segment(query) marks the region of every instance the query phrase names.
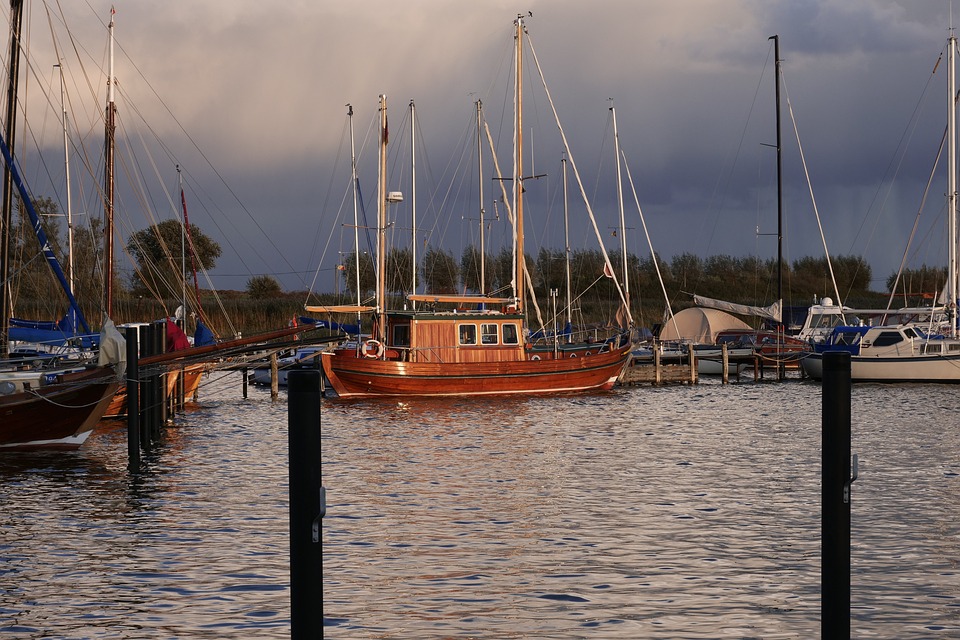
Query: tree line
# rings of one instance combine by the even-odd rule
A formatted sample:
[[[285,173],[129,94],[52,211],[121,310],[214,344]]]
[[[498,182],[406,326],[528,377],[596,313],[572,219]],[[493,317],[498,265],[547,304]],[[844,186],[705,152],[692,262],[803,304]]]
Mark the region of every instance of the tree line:
[[[693,293],[738,302],[754,304],[764,300],[771,302],[776,299],[778,274],[776,259],[719,255],[703,257],[690,253],[677,254],[668,261],[660,257],[640,256],[627,252],[628,285],[631,296],[663,300],[663,288],[672,297]],[[482,269],[479,249],[471,245],[458,258],[448,250],[428,246],[417,271],[418,290],[430,293],[480,293],[482,271],[485,293],[509,291],[514,276],[512,251],[507,249],[485,256]],[[805,300],[834,293],[826,258],[804,257],[782,267],[784,294]],[[605,262],[601,250],[577,250],[570,253],[571,290],[592,292],[597,297],[616,296],[616,284],[604,275]],[[566,288],[566,256],[563,250],[541,249],[536,256],[526,255],[526,261],[536,295],[546,297],[551,289]],[[833,270],[841,295],[868,295],[873,270],[860,256],[849,255],[832,258]],[[377,282],[372,257],[366,253],[348,255],[340,266],[341,284],[346,294],[357,297],[357,268],[361,298],[372,295]],[[386,293],[400,296],[413,290],[412,256],[408,248],[391,249],[386,256]],[[904,275],[905,281],[927,283],[937,279],[932,269],[924,267]],[[619,250],[608,254],[615,272],[622,281],[623,263]]]
[[[691,304],[691,293],[747,304],[768,304],[777,298],[777,260],[748,256],[679,254],[669,259],[627,253],[627,266],[630,298],[635,317],[656,316],[664,309],[664,288],[674,310]],[[153,300],[169,313],[178,302],[193,268],[213,269],[222,252],[218,244],[191,223],[188,239],[179,220],[170,219],[132,233],[123,247],[135,265],[115,280],[114,298],[126,302],[123,321],[140,320],[141,301]],[[506,248],[482,257],[477,246],[469,245],[458,257],[452,251],[430,245],[417,261],[417,291],[440,294],[465,293],[509,296],[514,276],[512,249]],[[23,215],[14,216],[10,254],[15,310],[26,306],[41,318],[53,318],[65,309],[64,299],[49,292],[59,287],[42,257],[38,257],[35,234]],[[73,234],[74,293],[89,318],[95,322],[100,317],[103,292],[103,222],[92,217]],[[577,249],[569,255],[571,286],[576,306],[586,317],[603,320],[613,316],[618,298],[613,280],[605,276],[602,251]],[[783,266],[784,304],[807,305],[818,297],[834,295],[826,258],[803,257]],[[833,267],[842,299],[851,306],[876,306],[886,294],[869,291],[873,271],[860,256],[849,255],[832,258]],[[562,301],[566,288],[567,257],[562,249],[541,249],[536,255],[525,255],[535,294],[540,301],[548,300],[551,289],[558,291]],[[349,253],[338,267],[338,296],[356,300],[358,270],[360,299],[371,300],[377,282],[372,255]],[[907,270],[895,284],[895,274],[887,278],[887,291],[894,287],[904,304],[915,304],[944,286],[946,268],[925,266]],[[393,248],[386,254],[386,292],[397,299],[413,291],[413,255],[409,248]],[[54,200],[41,197],[34,203],[56,255],[67,255],[65,222]],[[285,297],[279,282],[268,274],[249,278],[244,296],[258,303]],[[615,273],[620,280],[624,264],[618,250],[609,255]],[[191,241],[193,257],[182,249]]]

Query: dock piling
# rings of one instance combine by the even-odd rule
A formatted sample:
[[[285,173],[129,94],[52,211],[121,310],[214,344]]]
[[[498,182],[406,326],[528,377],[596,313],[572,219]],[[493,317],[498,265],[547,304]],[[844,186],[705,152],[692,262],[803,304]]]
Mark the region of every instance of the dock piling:
[[[323,631],[322,550],[322,540],[320,523],[325,511],[325,500],[321,471],[320,402],[320,371],[304,369],[290,372],[288,379],[289,474],[291,614],[291,639],[296,640],[321,638]]]
[[[822,498],[821,583],[821,625],[823,638],[850,638],[850,546],[851,514],[850,485],[856,478],[856,458],[854,458],[854,474],[851,473],[851,373],[850,354],[846,352],[825,352],[823,356],[822,397]]]

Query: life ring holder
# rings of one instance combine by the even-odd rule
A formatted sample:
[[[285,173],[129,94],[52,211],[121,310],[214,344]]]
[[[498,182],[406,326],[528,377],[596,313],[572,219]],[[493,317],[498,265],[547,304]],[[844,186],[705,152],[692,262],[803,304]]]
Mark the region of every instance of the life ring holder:
[[[373,339],[369,339],[362,343],[361,352],[364,357],[374,359],[374,358],[378,359],[382,357],[385,351],[384,345],[380,341]]]

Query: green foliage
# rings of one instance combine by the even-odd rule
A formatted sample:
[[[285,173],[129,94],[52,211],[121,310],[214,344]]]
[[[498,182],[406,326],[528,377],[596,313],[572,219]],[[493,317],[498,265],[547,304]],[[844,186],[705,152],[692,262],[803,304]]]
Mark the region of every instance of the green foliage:
[[[386,257],[386,291],[401,294],[407,292],[412,292],[412,250],[407,248],[394,248],[389,251]]]
[[[367,252],[362,252],[359,258],[359,283],[361,298],[376,289],[376,276],[373,257]],[[357,296],[357,272],[358,264],[357,255],[354,253],[347,256],[343,264],[341,272],[344,278],[344,290],[351,294],[351,298],[355,300]]]
[[[428,292],[435,293],[456,293],[459,279],[459,269],[457,261],[450,252],[429,246],[424,256],[421,269],[422,277]]]
[[[152,295],[160,298],[177,297],[182,289],[184,280],[193,268],[189,253],[184,253],[184,245],[189,243],[197,268],[212,269],[221,254],[220,246],[200,230],[196,225],[190,224],[188,237],[183,234],[183,225],[177,220],[169,219],[132,234],[127,242],[127,249],[138,264],[131,284],[135,295]]]
[[[280,284],[274,277],[267,275],[259,275],[251,278],[247,281],[246,288],[247,295],[253,299],[264,300],[275,298],[282,292],[282,288]]]
[[[947,267],[930,267],[924,264],[919,269],[905,269],[898,282],[896,273],[891,274],[886,281],[886,287],[889,292],[895,288],[898,295],[917,296],[927,296],[938,293],[944,286],[947,276]]]

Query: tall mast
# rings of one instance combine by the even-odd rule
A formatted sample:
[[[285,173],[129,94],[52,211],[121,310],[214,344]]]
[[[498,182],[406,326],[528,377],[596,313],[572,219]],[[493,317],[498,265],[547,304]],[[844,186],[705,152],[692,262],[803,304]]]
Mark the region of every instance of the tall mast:
[[[957,40],[951,28],[951,33],[948,43],[949,50],[948,63],[948,203],[947,211],[948,225],[948,292],[947,308],[950,325],[949,335],[954,338],[957,334],[957,240],[957,173],[956,154],[957,150],[956,111],[955,60]]]
[[[480,287],[479,292],[481,296],[486,296],[485,283],[485,239],[483,189],[482,148],[482,103],[479,98],[476,103],[477,128],[478,186],[480,245]]]
[[[572,326],[571,273],[571,263],[570,265],[571,252],[569,236],[568,195],[567,170],[567,159],[565,155],[562,159],[563,192],[564,204],[564,222],[565,244],[565,267],[566,289],[566,323]]]
[[[411,285],[412,293],[416,295],[417,283],[417,254],[416,183],[416,151],[415,153],[416,131],[415,106],[413,99],[409,104],[411,120],[411,184],[412,238],[412,254],[411,258],[412,266],[412,275]],[[416,307],[416,302],[412,299],[411,304],[414,310]]]
[[[115,117],[116,109],[114,99],[114,88],[115,84],[114,69],[114,17],[115,11],[112,7],[109,25],[109,60],[107,86],[107,101],[105,117],[105,161],[104,184],[105,203],[104,216],[104,266],[105,274],[104,313],[109,317],[113,316],[114,252],[114,159],[115,133]]]
[[[186,329],[187,308],[186,285],[186,271],[185,271],[187,247],[186,238],[187,225],[186,216],[185,197],[183,188],[182,173],[179,164],[176,167],[178,179],[178,188],[181,195],[181,265],[182,286],[181,289],[182,297],[181,301],[182,317],[182,328]]]
[[[68,244],[68,255],[67,278],[70,290],[74,292],[74,260],[72,206],[70,174],[68,126],[68,114],[66,106],[64,77],[62,65],[59,62],[56,66],[60,72],[61,96],[63,128],[64,162],[65,168],[67,236]],[[74,316],[74,327],[76,321]]]
[[[518,15],[516,22],[515,87],[515,137],[516,141],[515,160],[515,176],[513,180],[516,218],[515,222],[516,226],[515,232],[516,244],[515,286],[518,312],[523,311],[525,300],[525,280],[523,214],[523,175],[522,132],[523,128],[522,119],[522,60],[524,27],[522,15]]]
[[[622,189],[621,164],[620,159],[620,151],[615,108],[611,105],[610,110],[612,114],[614,142],[616,157],[617,183],[617,194],[619,211],[621,255],[624,300],[628,310],[630,305],[627,250],[625,218]]]
[[[768,38],[774,40],[775,58],[775,93],[776,115],[776,142],[777,164],[777,208],[778,212],[777,235],[778,248],[777,269],[778,276],[777,287],[777,296],[782,308],[783,294],[783,281],[782,266],[783,262],[782,247],[782,213],[783,209],[782,190],[782,154],[781,131],[781,110],[780,87],[781,63],[778,34]]]
[[[385,243],[387,197],[386,184],[386,168],[387,146],[389,133],[387,119],[387,100],[386,95],[380,95],[380,128],[379,163],[377,245],[377,260],[376,265],[377,277],[376,300],[378,319],[378,339],[384,344],[386,335],[385,318],[386,305],[385,300],[385,289],[386,285],[385,270],[386,254]]]
[[[357,174],[354,135],[353,117],[354,113],[352,105],[348,104],[348,114],[350,133],[351,155],[351,178],[353,195],[355,250],[355,279],[357,302],[358,308],[361,304],[360,273],[359,236],[358,201]],[[357,315],[358,327],[360,322],[360,312],[358,311]]]
[[[4,172],[2,203],[2,219],[0,219],[0,356],[6,356],[9,352],[9,320],[12,314],[11,295],[8,287],[9,277],[11,270],[9,260],[9,244],[12,226],[13,197],[14,187],[11,168],[7,166]],[[5,129],[4,136],[12,157],[15,148],[16,135],[16,111],[18,87],[20,52],[20,39],[23,13],[22,0],[11,0],[10,31],[10,47],[8,61],[8,84]]]

